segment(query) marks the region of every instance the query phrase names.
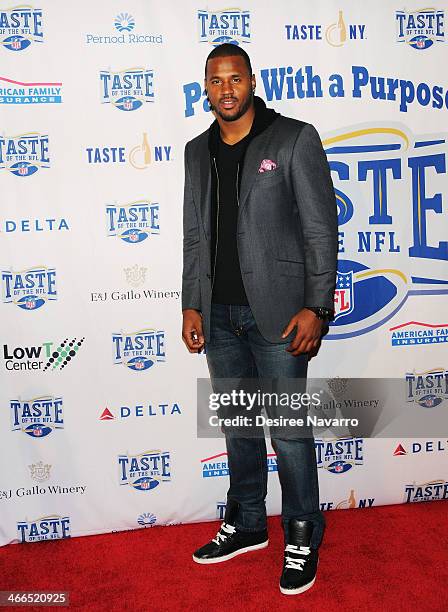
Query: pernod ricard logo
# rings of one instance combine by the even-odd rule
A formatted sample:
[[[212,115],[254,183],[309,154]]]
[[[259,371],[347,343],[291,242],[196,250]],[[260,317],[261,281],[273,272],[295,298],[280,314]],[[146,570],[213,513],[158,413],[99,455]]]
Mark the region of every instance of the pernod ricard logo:
[[[448,371],[444,368],[435,368],[433,369],[419,373],[407,373],[405,378],[406,380],[406,396],[407,402],[416,403],[424,408],[433,408],[439,406],[444,400],[448,399]]]
[[[444,42],[445,38],[444,25],[444,11],[433,8],[428,8],[409,12],[402,10],[396,11],[397,42],[405,43],[418,50],[425,50],[432,46],[435,42]]]
[[[50,168],[49,147],[49,142],[48,135],[42,135],[34,132],[12,137],[0,136],[0,169],[6,169],[16,176],[25,177],[30,176],[36,172],[41,168]]]
[[[323,468],[334,474],[342,474],[350,470],[355,466],[363,465],[363,438],[356,437],[344,437],[330,440],[316,439],[315,444],[317,464],[317,468]]]
[[[212,478],[229,475],[229,469],[227,457],[227,453],[223,452],[201,460],[202,468],[202,478]],[[277,472],[278,470],[276,454],[272,453],[267,455],[267,468],[268,472]]]
[[[167,482],[171,481],[170,459],[170,451],[153,450],[134,455],[124,454],[118,456],[119,474],[119,485],[128,485],[136,490],[143,491],[149,491],[155,488],[162,482]]]
[[[166,358],[165,351],[165,332],[160,330],[146,329],[130,333],[115,333],[112,335],[113,345],[113,359],[115,364],[121,364],[134,371],[140,372],[148,369],[152,367],[157,363],[164,362]]]
[[[448,499],[448,483],[444,478],[439,480],[434,480],[429,482],[418,484],[414,483],[405,486],[404,497],[404,503],[414,503],[437,500],[444,500]]]
[[[336,133],[323,141],[335,184],[339,229],[339,260],[335,296],[335,320],[330,326],[329,340],[348,338],[363,334],[380,327],[401,309],[409,297],[448,294],[448,270],[441,262],[448,262],[448,243],[438,229],[437,214],[442,214],[442,177],[446,175],[446,143],[443,137],[422,136],[416,139],[403,127],[396,125],[365,125]],[[395,205],[401,201],[399,217]]]
[[[23,310],[37,310],[49,301],[57,300],[58,295],[56,285],[56,270],[52,268],[40,267],[37,267],[17,272],[11,271],[2,271],[3,303],[13,303]]]
[[[35,82],[31,83],[23,82],[0,76],[0,104],[17,105],[40,104],[56,104],[62,102],[62,83],[58,82],[51,83],[47,82]]]
[[[18,6],[10,9],[0,10],[0,42],[4,48],[13,51],[21,51],[27,48],[34,42],[43,42],[42,19],[42,10],[28,6]]]
[[[392,346],[420,346],[424,345],[444,343],[448,342],[448,324],[435,324],[413,321],[409,321],[389,328],[391,343]]]
[[[31,521],[21,521],[17,523],[17,527],[20,543],[48,540],[63,539],[70,537],[70,518],[67,516],[63,517],[58,515],[45,516]]]
[[[323,24],[311,23],[285,24],[286,40],[307,41],[321,41],[325,40],[328,44],[334,47],[341,47],[348,41],[364,40],[366,37],[365,24],[346,23],[342,10],[340,10],[337,21],[328,25],[324,30]]]
[[[136,21],[130,13],[124,12],[116,15],[110,25],[113,25],[117,33],[109,31],[107,34],[98,34],[90,33],[86,34],[86,43],[96,45],[100,44],[104,45],[114,44],[112,45],[139,44],[163,44],[163,39],[161,34],[147,33],[139,33],[136,27]]]
[[[136,244],[145,240],[151,235],[159,235],[160,231],[159,218],[159,203],[152,203],[148,200],[140,200],[128,204],[120,205],[116,204],[106,205],[107,232],[107,236],[119,237],[123,242],[130,244]]]
[[[119,72],[100,71],[101,93],[101,102],[104,104],[110,104],[123,111],[133,111],[141,107],[146,102],[154,102],[154,72],[152,69],[140,68],[126,69]]]
[[[28,400],[10,400],[11,420],[11,427],[12,431],[21,431],[31,437],[36,438],[46,437],[56,429],[64,429],[63,402],[62,397],[44,396]]]
[[[227,9],[229,10],[215,11],[199,10],[197,14],[198,24],[199,42],[209,43],[215,46],[226,43],[238,45],[251,42],[250,15],[249,11],[237,9]]]

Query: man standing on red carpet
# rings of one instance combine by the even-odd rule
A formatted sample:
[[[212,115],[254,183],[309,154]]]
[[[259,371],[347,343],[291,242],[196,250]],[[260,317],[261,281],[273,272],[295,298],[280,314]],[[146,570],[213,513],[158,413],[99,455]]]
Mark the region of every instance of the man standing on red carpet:
[[[216,119],[209,129],[188,143],[185,150],[184,235],[182,302],[183,318],[183,339],[191,353],[199,351],[205,347],[212,384],[222,379],[306,379],[309,356],[319,344],[324,329],[332,318],[337,256],[337,217],[335,197],[327,160],[317,133],[312,125],[279,115],[255,95],[255,79],[247,53],[238,46],[223,43],[208,55],[205,70],[205,89]],[[285,594],[298,594],[310,588],[315,581],[319,546],[323,537],[324,519],[320,510],[316,460],[313,437],[293,438],[272,435],[271,442],[276,453],[282,493],[282,519],[285,537],[285,550],[279,590]],[[266,547],[268,543],[265,500],[267,492],[267,451],[264,437],[239,437],[226,435],[230,483],[224,520],[215,538],[194,553],[193,558],[197,563],[208,564],[226,561],[240,554]]]

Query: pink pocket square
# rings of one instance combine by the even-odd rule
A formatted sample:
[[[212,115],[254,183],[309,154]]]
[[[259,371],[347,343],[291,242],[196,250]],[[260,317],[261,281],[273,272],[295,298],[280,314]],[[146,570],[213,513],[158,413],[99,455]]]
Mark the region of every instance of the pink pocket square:
[[[259,169],[258,168],[258,173],[262,173],[274,170],[277,168],[277,164],[273,160],[265,159],[261,162]]]

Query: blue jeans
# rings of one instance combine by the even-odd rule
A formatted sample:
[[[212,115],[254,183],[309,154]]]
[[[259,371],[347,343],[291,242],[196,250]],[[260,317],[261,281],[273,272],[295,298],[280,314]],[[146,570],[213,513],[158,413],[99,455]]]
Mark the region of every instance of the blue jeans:
[[[206,354],[211,380],[223,378],[306,378],[308,359],[307,353],[296,357],[285,350],[289,343],[271,343],[264,339],[259,331],[249,306],[213,304],[211,312],[211,329],[210,340],[206,347]],[[271,443],[277,456],[278,473],[282,491],[282,518],[286,543],[288,538],[288,523],[290,519],[307,520],[313,523],[311,548],[318,548],[321,542],[325,525],[324,518],[319,506],[319,493],[314,438],[279,439],[271,437]],[[265,499],[267,492],[267,451],[264,437],[247,438],[226,436],[230,482],[227,498],[240,504],[235,526],[243,531],[260,531],[266,528],[266,514]]]

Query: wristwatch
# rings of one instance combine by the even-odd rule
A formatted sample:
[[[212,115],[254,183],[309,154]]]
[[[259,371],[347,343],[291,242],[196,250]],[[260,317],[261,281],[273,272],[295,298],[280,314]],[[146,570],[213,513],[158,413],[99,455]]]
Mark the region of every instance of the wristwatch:
[[[316,316],[321,320],[326,322],[330,322],[334,320],[334,311],[331,309],[323,307],[306,306],[306,308],[310,310],[315,313]]]

